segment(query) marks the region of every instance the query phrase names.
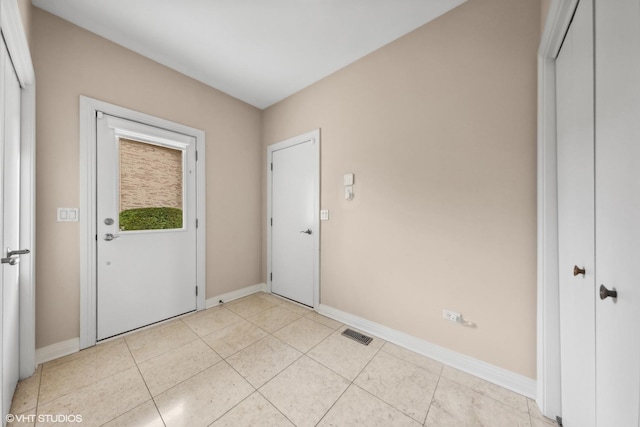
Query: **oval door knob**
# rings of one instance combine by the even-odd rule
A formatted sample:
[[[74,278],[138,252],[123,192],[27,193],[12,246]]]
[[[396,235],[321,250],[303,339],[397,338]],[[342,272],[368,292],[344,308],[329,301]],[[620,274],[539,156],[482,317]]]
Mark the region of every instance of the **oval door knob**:
[[[573,275],[576,276],[580,274],[581,274],[584,276],[586,272],[584,268],[580,268],[576,265],[575,264],[573,271]]]
[[[600,285],[600,297],[602,301],[608,297],[615,298],[613,299],[617,298],[617,291],[615,290],[611,290],[607,289],[604,285]]]

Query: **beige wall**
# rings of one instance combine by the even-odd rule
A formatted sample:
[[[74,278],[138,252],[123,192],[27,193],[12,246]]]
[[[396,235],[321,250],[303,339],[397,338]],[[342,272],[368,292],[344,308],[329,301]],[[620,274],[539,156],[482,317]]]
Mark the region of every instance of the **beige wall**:
[[[321,128],[321,207],[330,210],[330,221],[321,223],[321,303],[535,379],[536,305],[536,53],[539,39],[541,6],[539,1],[470,0],[466,4],[266,110],[263,117],[263,157],[268,145],[315,128]],[[463,327],[441,319],[444,308],[457,311],[478,325],[474,328]],[[343,198],[342,175],[349,172],[355,173],[355,199],[349,203]],[[267,271],[263,244],[263,278]]]
[[[552,1],[553,0],[541,0],[541,34],[544,30],[544,28],[546,20]]]
[[[260,219],[261,176],[260,139],[261,114],[259,110],[79,28],[35,7],[32,12],[33,59],[37,82],[37,249],[37,348],[79,336],[79,223],[56,223],[56,208],[79,206],[79,95],[85,95],[204,130],[207,143],[207,296],[210,297],[262,282],[261,274]]]

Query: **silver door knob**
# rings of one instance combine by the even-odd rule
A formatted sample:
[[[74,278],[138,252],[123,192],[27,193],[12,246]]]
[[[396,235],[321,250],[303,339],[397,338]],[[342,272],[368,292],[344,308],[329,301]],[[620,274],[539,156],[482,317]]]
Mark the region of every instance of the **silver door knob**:
[[[107,241],[111,241],[119,237],[118,235],[115,235],[111,233],[107,233],[106,235],[105,233],[104,240]]]

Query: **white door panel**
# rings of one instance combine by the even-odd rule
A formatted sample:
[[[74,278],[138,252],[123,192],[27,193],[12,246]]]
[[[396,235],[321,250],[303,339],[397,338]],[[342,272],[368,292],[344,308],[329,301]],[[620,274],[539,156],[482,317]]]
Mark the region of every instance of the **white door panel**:
[[[595,279],[594,240],[595,236],[594,209],[594,168],[593,13],[593,4],[591,0],[581,0],[556,62],[557,122],[559,277],[562,399],[562,416],[565,427],[584,427],[595,426],[596,399],[595,364]],[[575,267],[585,270],[584,274],[574,274]]]
[[[315,199],[316,171],[316,155],[318,140],[308,139],[300,143],[275,150],[271,154],[272,169],[271,208],[271,288],[272,292],[309,306],[314,306],[314,279],[317,269],[317,256],[315,248],[319,232],[316,221],[317,216]]]
[[[1,98],[4,102],[0,106],[0,133],[2,140],[0,151],[2,168],[0,189],[2,202],[0,209],[2,217],[0,221],[2,232],[0,239],[2,246],[0,252],[3,258],[1,283],[2,287],[2,414],[3,421],[10,408],[11,402],[19,376],[19,259],[19,255],[9,256],[8,250],[19,251],[20,179],[20,86],[4,43],[3,41],[0,54],[1,86]]]
[[[99,340],[191,311],[196,310],[196,240],[195,141],[192,137],[105,115],[98,119],[97,158],[97,240],[98,244],[97,279],[97,336]],[[168,226],[166,219],[161,222],[147,222],[156,217],[155,213],[143,214],[144,224],[125,222],[125,215],[133,211],[146,208],[182,211],[182,217]]]
[[[617,426],[638,426],[640,393],[640,280],[638,276],[640,252],[640,4],[637,0],[600,0],[595,2],[596,51],[596,285],[617,290],[617,298],[596,299],[597,421],[598,427]]]

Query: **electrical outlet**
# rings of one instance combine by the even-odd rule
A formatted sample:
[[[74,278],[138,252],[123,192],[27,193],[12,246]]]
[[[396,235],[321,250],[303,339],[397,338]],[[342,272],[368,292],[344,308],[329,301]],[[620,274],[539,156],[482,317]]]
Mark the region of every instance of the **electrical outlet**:
[[[443,310],[443,318],[456,323],[460,323],[462,318],[461,314],[448,310],[444,309],[446,310]]]

